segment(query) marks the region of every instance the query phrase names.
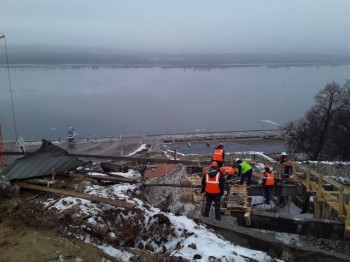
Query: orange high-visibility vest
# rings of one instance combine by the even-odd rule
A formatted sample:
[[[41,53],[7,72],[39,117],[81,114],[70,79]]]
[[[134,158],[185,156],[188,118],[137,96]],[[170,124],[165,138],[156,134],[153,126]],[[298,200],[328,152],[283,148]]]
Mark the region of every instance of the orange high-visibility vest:
[[[220,187],[219,182],[220,176],[220,172],[218,172],[215,177],[211,178],[208,174],[207,172],[206,175],[206,182],[205,191],[208,193],[215,194],[220,193]]]
[[[235,174],[236,170],[235,172],[235,169],[229,166],[224,166],[220,168],[221,173],[228,175],[232,175],[231,176]]]
[[[214,150],[213,161],[223,161],[223,154],[224,150],[222,149],[216,149]]]
[[[272,171],[268,173],[266,172],[264,172],[264,179],[266,179],[265,186],[270,186],[274,185],[274,174]]]

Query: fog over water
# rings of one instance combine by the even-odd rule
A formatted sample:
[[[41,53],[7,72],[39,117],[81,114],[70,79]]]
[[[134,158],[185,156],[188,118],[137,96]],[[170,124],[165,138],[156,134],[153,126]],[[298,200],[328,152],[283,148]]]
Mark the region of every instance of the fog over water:
[[[141,0],[135,1],[105,0],[101,3],[97,1],[86,0],[64,1],[49,1],[45,0],[25,1],[2,0],[0,11],[0,31],[6,35],[11,44],[32,45],[92,47],[102,49],[109,48],[127,50],[174,52],[215,52],[222,53],[231,52],[235,53],[250,52],[288,52],[349,53],[350,39],[349,29],[350,25],[349,13],[350,1],[346,0],[295,0],[291,1],[271,0],[257,1],[235,0],[223,0],[219,1],[205,0]]]
[[[77,131],[79,138],[113,136],[128,134],[162,134],[191,132],[230,131],[278,128],[280,124],[303,117],[305,113],[314,103],[314,95],[328,83],[334,81],[342,84],[349,78],[350,65],[339,66],[269,67],[265,66],[200,69],[192,68],[163,68],[159,67],[143,68],[132,68],[84,67],[77,68],[56,66],[51,68],[37,67],[15,67],[10,69],[18,135],[22,135],[25,140],[54,139],[65,139],[68,127],[73,126]],[[9,86],[6,67],[0,67],[0,117],[2,124],[3,139],[14,139],[14,133]]]

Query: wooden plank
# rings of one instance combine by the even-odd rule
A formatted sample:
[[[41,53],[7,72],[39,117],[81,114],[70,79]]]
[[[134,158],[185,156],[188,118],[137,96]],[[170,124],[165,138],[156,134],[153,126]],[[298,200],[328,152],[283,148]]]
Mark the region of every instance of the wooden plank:
[[[244,216],[245,224],[248,226],[252,225],[251,224],[251,220],[250,213],[251,215],[250,211],[246,211],[248,212],[245,212]]]
[[[350,201],[349,201],[346,211],[347,211],[347,215],[345,221],[345,239],[350,239]]]
[[[40,186],[33,185],[23,182],[17,182],[15,184],[23,188],[31,189],[40,191],[49,192],[60,196],[63,195],[67,195],[85,199],[89,200],[96,203],[102,203],[111,205],[116,207],[131,208],[135,207],[136,205],[137,204],[128,203],[124,201],[110,199],[108,198],[104,198],[97,196],[71,191],[61,190],[52,188],[48,188]]]
[[[175,187],[192,188],[199,188],[203,187],[200,185],[192,185],[176,184],[150,184],[146,183],[141,186],[148,187]]]
[[[134,179],[118,177],[111,176],[105,175],[106,176],[97,175],[99,176],[93,175],[85,175],[86,177],[91,178],[97,180],[113,181],[114,182],[128,183],[133,184],[137,183],[138,182]]]
[[[317,191],[316,196],[318,201],[322,200],[322,175],[320,174],[319,173],[318,178]]]
[[[325,219],[329,219],[330,213],[331,215],[332,207],[326,204],[323,206],[322,218]]]
[[[307,172],[306,177],[306,189],[308,193],[311,189],[310,186],[310,167],[305,171]]]
[[[299,168],[304,171],[307,172],[309,171],[310,173],[310,175],[317,177],[321,174],[312,169],[308,166],[299,165],[298,168]],[[332,179],[328,177],[324,177],[321,179],[326,182],[336,187],[336,188],[340,188],[341,184]],[[344,194],[349,194],[350,192],[350,187],[345,187],[344,190]]]
[[[224,209],[224,208],[220,210],[223,212],[225,211],[230,212],[240,212],[240,213],[248,211],[247,210],[247,208],[238,208]]]
[[[342,186],[344,185],[340,186],[339,191],[340,195],[339,193],[339,207],[338,214],[339,216],[343,216],[344,214],[344,186]]]
[[[24,181],[28,183],[35,184],[44,185],[53,184],[57,183],[55,181],[42,179],[25,179]]]
[[[316,201],[314,201],[314,217],[318,219],[320,219],[321,215],[320,212],[321,214],[320,209],[320,202]]]
[[[108,159],[118,161],[131,161],[141,163],[163,163],[176,164],[180,163],[182,164],[189,165],[198,166],[198,161],[186,160],[173,160],[165,158],[151,158],[143,157],[123,156],[106,156],[98,155],[78,154],[69,154],[71,155],[79,158],[98,159]]]
[[[324,191],[327,193],[333,195],[339,195],[339,191]],[[344,195],[346,195],[345,192]],[[346,194],[349,195],[349,193]]]
[[[233,206],[229,206],[225,207],[228,209],[226,210],[231,210],[231,211],[239,209],[240,210],[244,209],[243,206],[237,205],[231,205]]]

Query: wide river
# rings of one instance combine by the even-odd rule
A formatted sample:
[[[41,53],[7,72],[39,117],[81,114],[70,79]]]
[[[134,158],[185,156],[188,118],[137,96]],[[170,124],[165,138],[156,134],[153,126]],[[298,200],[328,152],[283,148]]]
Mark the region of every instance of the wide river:
[[[306,112],[314,103],[314,96],[328,83],[333,81],[343,84],[350,78],[350,65],[324,66],[289,66],[277,67],[261,66],[200,69],[194,68],[164,68],[158,67],[140,68],[80,67],[59,66],[53,67],[10,67],[10,82],[6,66],[0,68],[0,116],[3,138],[10,140],[15,138],[10,89],[11,84],[17,134],[27,140],[53,139],[66,138],[68,126],[76,128],[79,138],[114,136],[129,134],[164,134],[198,132],[273,129],[304,116]]]

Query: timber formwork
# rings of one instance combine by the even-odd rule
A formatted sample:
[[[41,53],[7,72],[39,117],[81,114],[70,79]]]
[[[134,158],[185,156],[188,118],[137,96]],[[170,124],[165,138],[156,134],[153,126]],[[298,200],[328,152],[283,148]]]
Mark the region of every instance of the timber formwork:
[[[248,189],[247,185],[243,184],[245,185],[231,185],[227,196],[224,197],[224,205],[221,211],[228,215],[231,215],[238,212],[240,213],[244,213],[244,218],[247,226],[251,224],[250,213],[252,208],[251,205],[251,199],[252,199],[248,194]]]
[[[350,188],[339,183],[330,178],[323,175],[310,168],[309,166],[298,165],[295,163],[293,163],[294,178],[296,183],[302,183],[306,190],[306,192],[315,197],[313,202],[314,208],[314,217],[320,219],[330,219],[342,221],[345,229],[344,234],[345,239],[350,239],[350,201],[347,203],[346,199],[350,197]],[[324,189],[324,184],[328,184],[332,185],[335,190],[329,191]],[[306,176],[300,179],[296,173],[296,171],[300,171]]]

